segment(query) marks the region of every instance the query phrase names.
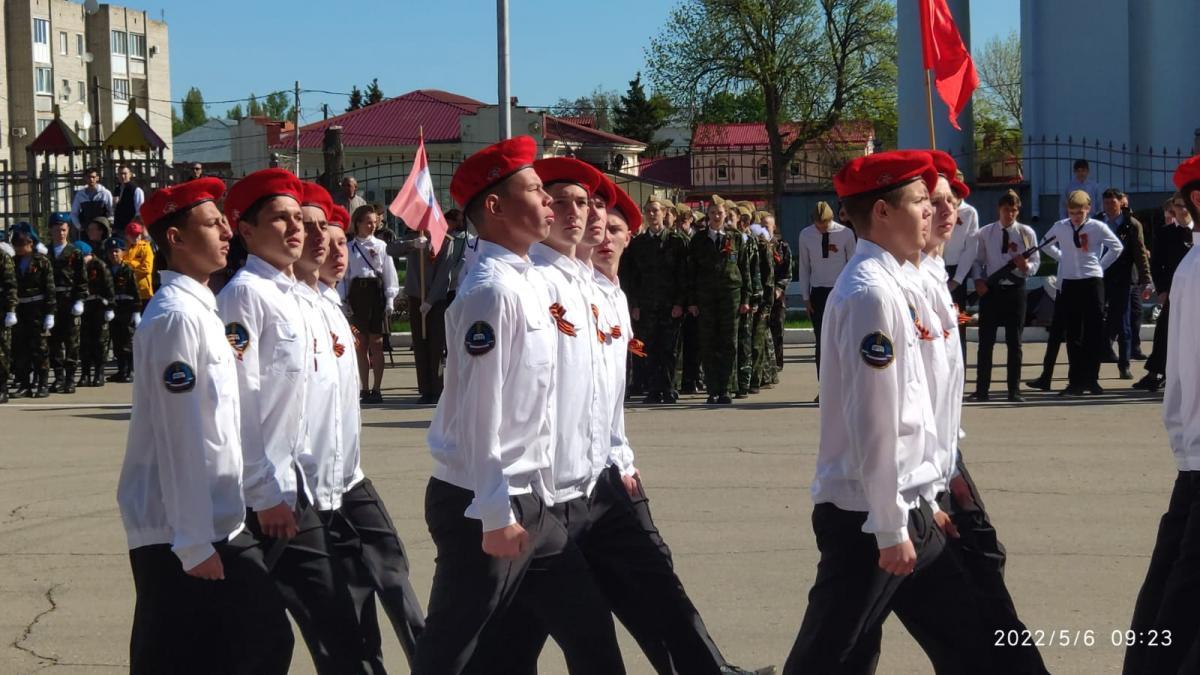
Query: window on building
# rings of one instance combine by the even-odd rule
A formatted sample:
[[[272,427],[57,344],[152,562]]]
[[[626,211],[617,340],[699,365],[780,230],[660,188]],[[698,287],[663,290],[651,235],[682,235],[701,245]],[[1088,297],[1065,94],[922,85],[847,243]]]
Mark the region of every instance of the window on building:
[[[70,101],[71,97],[71,84],[69,80],[63,79],[61,82],[60,92],[60,96],[63,101]]]
[[[142,59],[146,59],[146,36],[142,34],[129,33],[129,56],[133,58]]]
[[[69,41],[68,34],[64,31],[59,31],[59,53],[62,55],[68,55],[69,51]]]
[[[76,39],[77,55],[82,57],[85,53],[84,36],[83,34],[76,33]]]
[[[769,178],[770,174],[770,168],[768,162],[761,162],[758,166],[758,177],[762,179]]]
[[[76,81],[77,89],[78,101],[81,103],[86,103],[87,99],[87,94],[85,84],[83,81]]]
[[[111,50],[113,55],[118,55],[125,56],[128,52],[128,34],[123,31],[114,31],[111,31]]]
[[[113,81],[113,97],[114,101],[128,101],[130,90],[130,83],[128,79],[114,78]]]
[[[716,167],[716,175],[718,180],[729,180],[729,174],[728,165],[724,162],[719,162]]]
[[[37,133],[40,134],[48,127],[52,120],[44,118],[38,118],[36,123],[37,127]]]
[[[800,166],[799,162],[792,162],[789,167],[789,172],[791,177],[798,177],[801,175]]]
[[[47,67],[35,67],[35,93],[40,94],[53,95],[53,90],[52,69]]]
[[[35,44],[45,45],[49,45],[49,20],[36,18],[33,21],[33,40]]]

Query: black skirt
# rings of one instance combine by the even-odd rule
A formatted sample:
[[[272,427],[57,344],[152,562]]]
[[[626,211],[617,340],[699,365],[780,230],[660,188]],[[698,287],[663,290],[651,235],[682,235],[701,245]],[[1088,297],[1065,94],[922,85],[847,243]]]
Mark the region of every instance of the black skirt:
[[[351,280],[348,295],[348,299],[352,314],[349,321],[360,333],[376,335],[382,335],[385,331],[386,315],[385,308],[386,300],[381,280],[377,278],[356,278]]]

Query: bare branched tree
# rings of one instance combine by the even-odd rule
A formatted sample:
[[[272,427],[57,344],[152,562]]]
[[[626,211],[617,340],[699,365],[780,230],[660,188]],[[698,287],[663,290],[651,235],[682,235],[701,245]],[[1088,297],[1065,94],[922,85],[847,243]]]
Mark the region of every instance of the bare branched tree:
[[[990,99],[994,108],[1005,117],[1004,122],[1011,128],[1020,128],[1022,117],[1021,65],[1021,51],[1018,33],[1014,29],[1007,36],[990,38],[975,57],[976,69],[981,81],[980,94]]]

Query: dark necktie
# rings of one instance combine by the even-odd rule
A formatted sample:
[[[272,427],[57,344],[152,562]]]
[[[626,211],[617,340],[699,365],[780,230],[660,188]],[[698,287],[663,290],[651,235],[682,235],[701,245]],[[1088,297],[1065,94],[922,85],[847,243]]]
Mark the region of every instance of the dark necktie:
[[[822,258],[828,258],[830,250],[830,240],[828,231],[827,232],[822,233]]]
[[[1009,251],[1010,240],[1008,228],[1002,227],[1002,254],[1007,255]]]

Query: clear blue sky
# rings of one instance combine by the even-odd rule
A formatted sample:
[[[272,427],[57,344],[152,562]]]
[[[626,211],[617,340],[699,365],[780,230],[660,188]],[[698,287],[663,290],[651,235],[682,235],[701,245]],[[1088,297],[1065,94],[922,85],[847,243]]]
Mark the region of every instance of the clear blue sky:
[[[387,97],[422,88],[438,88],[490,102],[497,100],[495,0],[349,0],[317,4],[263,0],[127,0],[126,5],[144,10],[157,19],[163,11],[170,30],[172,99],[179,100],[190,86],[198,86],[209,102],[292,88],[297,79],[303,88],[348,92],[352,84],[363,86],[376,76]],[[623,91],[636,72],[645,68],[645,46],[679,0],[608,0],[586,3],[539,0],[510,0],[511,81],[513,94],[525,105],[541,106],[590,93],[595,87]],[[971,0],[973,45],[1019,27],[1019,0]],[[328,103],[335,114],[347,105],[343,96],[307,94],[302,99],[302,123],[320,119],[320,103]],[[209,115],[221,115],[232,103],[208,106]]]

